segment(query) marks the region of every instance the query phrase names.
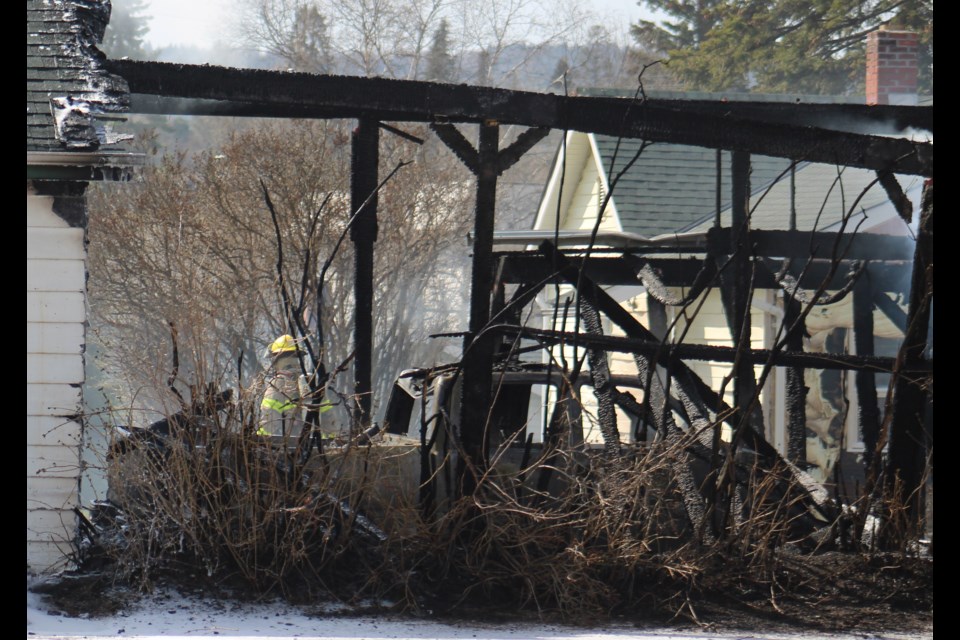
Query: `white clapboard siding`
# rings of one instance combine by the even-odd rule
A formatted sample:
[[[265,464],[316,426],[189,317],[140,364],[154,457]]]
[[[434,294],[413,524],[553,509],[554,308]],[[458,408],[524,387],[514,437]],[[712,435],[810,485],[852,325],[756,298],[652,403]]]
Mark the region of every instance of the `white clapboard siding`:
[[[77,495],[79,487],[78,477],[69,479],[54,477],[33,476],[27,478],[27,509],[68,510],[77,504]]]
[[[80,470],[79,448],[52,444],[39,446],[27,446],[27,479],[37,477],[50,478],[54,477],[61,478],[71,478],[75,480]]]
[[[68,224],[61,218],[54,213],[52,207],[54,198],[51,196],[39,196],[32,193],[28,186],[27,199],[27,227],[70,228]]]
[[[84,260],[86,253],[84,246],[84,230],[80,228],[69,228],[39,227],[32,225],[28,222],[27,245],[27,260],[41,259],[62,260]]]
[[[27,541],[65,542],[70,540],[76,525],[76,517],[72,510],[65,511],[58,509],[32,508],[28,501],[27,510]]]
[[[27,259],[27,291],[85,292],[85,264],[83,260],[48,259]]]
[[[27,539],[27,564],[32,572],[55,572],[59,570],[69,568],[67,555],[71,552],[72,546],[66,541],[53,542]]]
[[[27,354],[27,383],[43,383],[50,384],[67,383],[82,383],[84,379],[83,359],[81,355],[43,354]]]
[[[571,183],[572,176],[578,176],[582,173],[584,165],[589,162],[592,156],[592,152],[587,136],[578,132],[569,132],[566,151],[565,171],[561,171],[559,163],[554,166],[544,197],[541,202],[535,223],[534,228],[540,230],[555,228],[558,208],[558,197],[560,200],[561,226],[566,229],[570,228],[563,220],[569,207],[575,191]],[[561,177],[564,172],[567,178],[566,184],[561,193],[560,185]]]
[[[84,329],[86,318],[85,300],[86,254],[83,229],[71,227],[52,211],[53,197],[35,195],[28,183],[27,214],[27,561],[32,570],[47,571],[63,568],[76,528],[76,517],[72,511],[79,501],[80,453],[81,426],[77,423],[58,416],[71,415],[78,411],[84,377],[83,364]]]
[[[86,318],[84,302],[84,294],[80,292],[39,292],[27,291],[27,322],[46,322],[57,323],[72,322],[83,323]]]
[[[81,427],[78,422],[57,417],[45,416],[33,416],[27,415],[27,446],[44,446],[61,445],[66,448],[72,448],[76,450],[80,443]]]
[[[27,416],[59,416],[76,414],[81,397],[81,391],[79,386],[72,386],[68,384],[27,384]]]
[[[62,354],[67,355],[82,354],[84,345],[84,326],[79,323],[33,323],[27,322],[27,354]]]
[[[566,215],[562,227],[567,230],[593,230],[602,198],[600,192],[600,177],[593,162],[587,162],[585,166],[572,199],[566,211]],[[612,208],[608,205],[599,229],[605,231],[618,231],[619,227],[612,212]]]

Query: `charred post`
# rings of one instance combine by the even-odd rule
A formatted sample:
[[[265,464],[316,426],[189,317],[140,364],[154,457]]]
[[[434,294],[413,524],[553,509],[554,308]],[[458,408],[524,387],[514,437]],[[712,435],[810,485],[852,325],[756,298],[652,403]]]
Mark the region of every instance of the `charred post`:
[[[787,435],[787,459],[802,468],[806,461],[806,402],[807,388],[804,381],[804,367],[794,366],[786,369],[785,385],[786,389]],[[799,353],[803,351],[803,338],[805,331],[805,324],[801,316],[801,305],[794,297],[786,297],[785,302],[784,324],[787,328],[786,347],[789,352]]]
[[[350,234],[355,246],[355,324],[354,328],[355,356],[355,380],[354,391],[356,400],[351,428],[353,436],[361,433],[370,425],[372,400],[372,336],[373,268],[374,246],[378,233],[377,210],[377,197],[379,150],[379,128],[377,122],[370,118],[361,118],[352,136],[351,211],[355,214],[369,197],[366,206],[353,223]]]
[[[886,497],[888,508],[881,537],[885,544],[896,544],[908,531],[916,531],[923,513],[923,482],[926,460],[927,442],[930,437],[925,428],[925,414],[927,407],[928,387],[933,377],[918,378],[911,376],[899,375],[895,387],[890,442],[890,455],[886,473]],[[931,178],[925,185],[915,254],[906,332],[899,356],[905,367],[922,362],[927,345],[930,311],[933,294],[933,183]]]
[[[604,441],[605,456],[614,460],[620,454],[620,441],[613,396],[613,388],[611,382],[611,376],[606,351],[598,348],[589,348],[587,352],[591,377],[598,404],[597,415],[600,428]],[[589,300],[581,300],[581,313],[585,329],[589,335],[603,336],[601,320],[598,311]]]
[[[499,127],[495,121],[487,121],[480,125],[474,235],[469,334],[464,340],[463,381],[460,422],[461,442],[465,459],[458,470],[460,489],[465,496],[475,491],[477,478],[474,474],[485,466],[486,419],[489,411],[492,376],[493,351],[496,339],[492,334],[481,336],[481,332],[490,320],[490,299],[493,282],[493,237],[497,180],[499,169],[498,151]]]
[[[729,271],[721,276],[722,287],[721,292],[724,309],[735,349],[750,349],[751,335],[750,305],[752,294],[751,259],[751,247],[749,243],[749,226],[748,209],[750,189],[750,155],[744,152],[733,152],[732,157],[731,243],[728,249],[733,258]],[[756,382],[752,365],[742,358],[734,364],[734,405],[738,413],[738,422],[743,422],[743,411],[751,405],[756,393]],[[762,433],[762,413],[758,405],[754,405],[750,421]]]
[[[880,419],[875,373],[871,370],[861,370],[856,373],[855,382],[858,404],[859,427],[861,431],[864,445],[864,460],[866,477],[870,477],[874,471],[876,447],[878,443]],[[874,330],[873,304],[874,292],[871,280],[868,276],[859,278],[853,289],[853,315],[855,348],[857,355],[870,356],[874,355]]]

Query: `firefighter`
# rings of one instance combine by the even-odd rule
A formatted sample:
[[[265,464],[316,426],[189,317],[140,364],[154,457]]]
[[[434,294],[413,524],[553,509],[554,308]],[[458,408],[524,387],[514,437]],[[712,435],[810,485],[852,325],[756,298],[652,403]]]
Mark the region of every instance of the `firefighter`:
[[[297,342],[292,336],[286,334],[279,337],[269,346],[267,354],[270,360],[261,409],[260,425],[257,434],[262,436],[279,435],[284,436],[288,445],[295,445],[303,427],[303,411],[309,400],[310,389],[302,372],[298,351]],[[321,396],[319,409],[321,413],[328,411],[333,405]],[[327,434],[321,430],[321,437],[326,438],[334,438],[336,433]]]

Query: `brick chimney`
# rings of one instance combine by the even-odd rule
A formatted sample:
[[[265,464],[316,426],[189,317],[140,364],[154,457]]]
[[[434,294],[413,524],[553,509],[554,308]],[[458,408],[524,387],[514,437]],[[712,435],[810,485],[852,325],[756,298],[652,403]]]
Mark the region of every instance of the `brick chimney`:
[[[866,104],[874,104],[917,105],[918,55],[918,34],[908,31],[881,28],[867,35],[866,59],[867,63],[866,86]]]

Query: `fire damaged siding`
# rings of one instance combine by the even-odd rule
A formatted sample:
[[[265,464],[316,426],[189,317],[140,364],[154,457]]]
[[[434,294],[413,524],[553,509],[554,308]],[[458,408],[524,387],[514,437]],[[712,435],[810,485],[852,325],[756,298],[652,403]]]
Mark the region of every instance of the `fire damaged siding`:
[[[35,571],[55,570],[69,551],[75,528],[73,509],[78,503],[80,464],[79,458],[81,426],[73,417],[78,414],[83,376],[85,262],[84,229],[71,226],[53,211],[54,197],[37,195],[28,185],[27,200],[27,564]]]

